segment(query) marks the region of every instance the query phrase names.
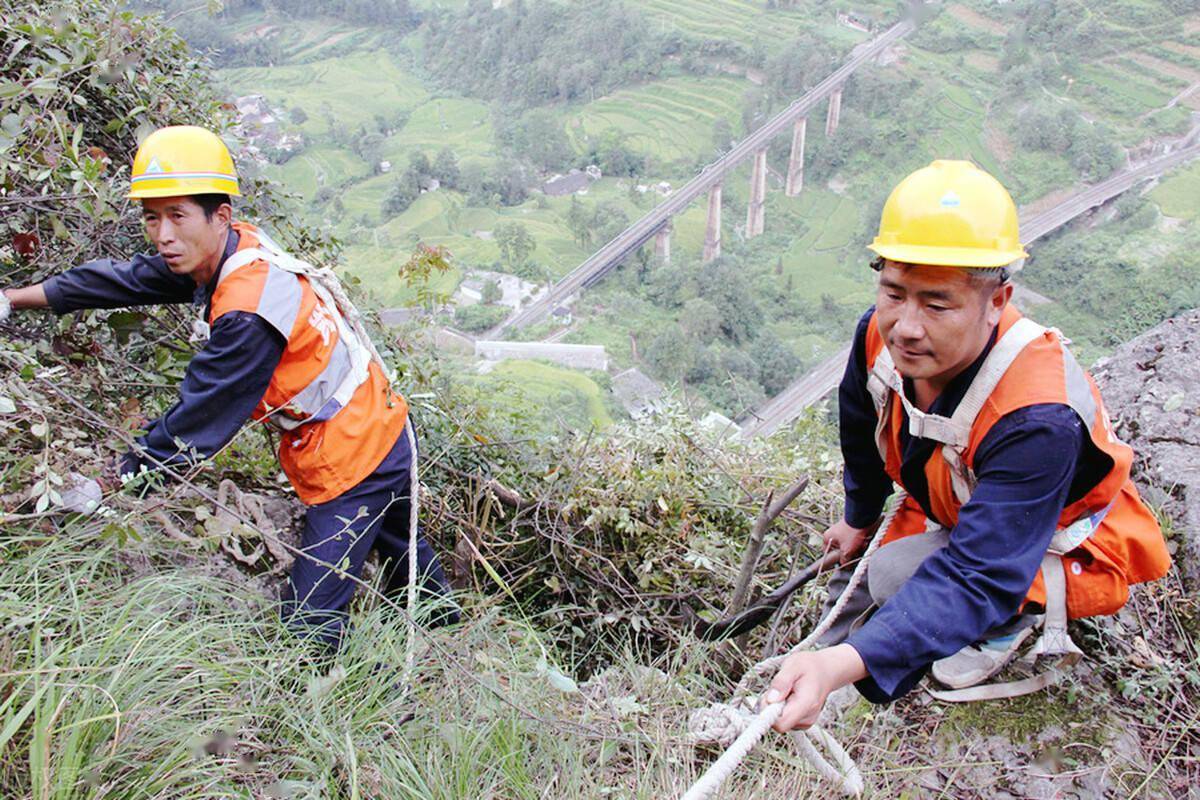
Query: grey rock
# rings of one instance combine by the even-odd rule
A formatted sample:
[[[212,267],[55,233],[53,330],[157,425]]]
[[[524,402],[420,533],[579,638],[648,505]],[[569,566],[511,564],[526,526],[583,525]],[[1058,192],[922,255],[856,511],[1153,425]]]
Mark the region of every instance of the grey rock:
[[[1117,349],[1110,357],[1098,363],[1092,372],[1102,393],[1117,435],[1135,451],[1134,478],[1147,500],[1162,507],[1171,518],[1182,542],[1176,556],[1185,579],[1193,585],[1200,585],[1200,309],[1192,310],[1166,321]]]

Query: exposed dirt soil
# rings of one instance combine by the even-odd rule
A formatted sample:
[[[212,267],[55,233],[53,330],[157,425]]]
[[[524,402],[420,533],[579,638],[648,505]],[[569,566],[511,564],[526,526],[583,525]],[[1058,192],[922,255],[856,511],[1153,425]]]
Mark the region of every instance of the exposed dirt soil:
[[[1011,140],[1006,133],[992,125],[989,119],[985,124],[984,129],[985,143],[991,153],[1004,163],[1010,160],[1014,152],[1014,148]]]
[[[1000,60],[994,56],[980,51],[969,53],[966,58],[967,63],[980,70],[988,72],[995,72],[999,69]]]
[[[1198,58],[1200,58],[1200,47],[1174,41],[1166,41],[1161,44],[1164,48],[1183,54]]]
[[[255,28],[248,32],[239,35],[235,37],[237,41],[244,42],[256,39],[264,39],[278,32],[279,26],[271,24],[265,24]]]
[[[1001,36],[1006,35],[1008,29],[1005,25],[960,4],[955,4],[948,7],[949,13],[968,26],[987,31]]]
[[[1157,72],[1175,77],[1192,83],[1200,80],[1200,71],[1196,70],[1155,57],[1148,54],[1136,52],[1126,54],[1129,58]]]

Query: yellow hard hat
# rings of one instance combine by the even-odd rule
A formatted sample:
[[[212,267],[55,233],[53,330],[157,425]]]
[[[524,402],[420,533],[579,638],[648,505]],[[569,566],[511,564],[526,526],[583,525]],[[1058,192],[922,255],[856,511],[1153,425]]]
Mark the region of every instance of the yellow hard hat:
[[[195,126],[168,126],[160,129],[149,135],[138,148],[132,168],[130,198],[135,199],[204,194],[224,194],[240,196],[236,171],[230,153],[221,139],[211,131]]]
[[[869,248],[886,259],[913,264],[984,268],[1003,267],[1027,256],[1019,241],[1018,214],[1011,196],[994,177],[968,161],[936,160],[926,167],[916,170],[899,183],[889,196],[882,211],[878,234]]]

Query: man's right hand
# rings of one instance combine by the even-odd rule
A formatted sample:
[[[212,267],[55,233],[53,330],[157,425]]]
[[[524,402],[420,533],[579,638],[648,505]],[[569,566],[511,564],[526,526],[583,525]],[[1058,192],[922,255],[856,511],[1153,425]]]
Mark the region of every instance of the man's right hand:
[[[841,554],[840,563],[844,565],[859,555],[863,548],[867,538],[877,527],[878,523],[866,528],[856,528],[849,525],[843,517],[822,534],[825,552],[837,549]]]
[[[36,284],[28,287],[0,289],[0,321],[6,320],[13,310],[44,308],[50,307],[43,284]]]

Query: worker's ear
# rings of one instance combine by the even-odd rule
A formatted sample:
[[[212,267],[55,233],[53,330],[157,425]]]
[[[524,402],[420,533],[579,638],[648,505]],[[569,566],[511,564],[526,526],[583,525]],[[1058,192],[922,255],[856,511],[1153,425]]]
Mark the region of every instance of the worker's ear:
[[[222,227],[226,229],[230,227],[233,213],[232,206],[228,203],[223,203],[213,212],[213,221]]]
[[[1012,282],[1006,281],[993,289],[987,303],[986,312],[989,329],[998,324],[1001,316],[1005,308],[1010,301],[1013,291]]]

